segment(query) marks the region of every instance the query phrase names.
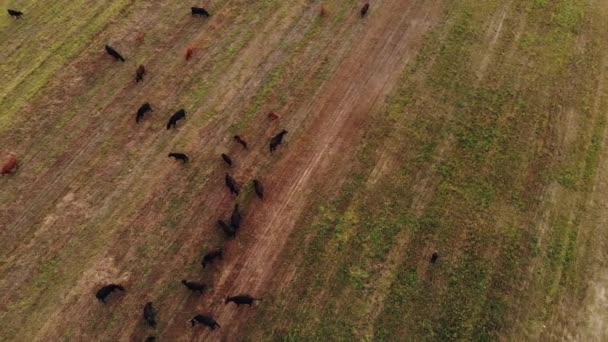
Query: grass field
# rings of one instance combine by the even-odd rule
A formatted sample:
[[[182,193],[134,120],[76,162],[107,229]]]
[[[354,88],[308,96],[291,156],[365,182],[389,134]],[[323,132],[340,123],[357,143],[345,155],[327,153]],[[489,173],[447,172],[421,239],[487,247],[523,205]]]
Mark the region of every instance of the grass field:
[[[359,17],[360,0],[324,0],[326,15],[319,17],[319,0],[231,0],[204,4],[213,14],[208,20],[189,16],[189,5],[168,1],[59,1],[18,0],[1,4],[25,12],[23,19],[0,17],[0,154],[17,153],[21,165],[17,173],[0,178],[0,341],[142,341],[150,334],[162,341],[342,341],[559,340],[602,341],[608,339],[607,259],[608,235],[608,2],[601,0],[435,0],[374,0],[367,18]],[[235,202],[244,210],[244,223],[235,240],[225,239],[214,223],[228,216]],[[113,295],[105,306],[93,297],[98,287],[111,282],[124,284],[127,293]],[[263,299],[251,308],[223,304],[224,296],[245,292]],[[213,331],[186,323],[197,313],[211,313],[223,327]],[[141,317],[143,305],[152,300],[159,314],[157,329],[146,328]],[[210,247],[225,249],[225,258],[202,271],[199,260]],[[178,281],[185,278],[210,285],[203,296],[190,294]],[[228,171],[242,184],[242,194],[235,199],[222,184]],[[164,127],[170,115],[184,107],[188,117],[170,132]],[[285,127],[286,144],[269,154],[268,139]],[[108,42],[128,58],[125,63],[114,62],[102,49]],[[267,192],[263,202],[253,196],[250,180],[261,179]],[[171,151],[185,152],[193,159],[185,166],[165,157]],[[146,101],[155,109],[136,125],[134,113]],[[132,81],[138,64],[149,70],[142,85]],[[231,140],[236,133],[245,137],[251,147],[246,151]],[[220,153],[229,153],[236,162],[230,169],[221,163]],[[187,46],[196,46],[195,58],[186,62],[183,55]],[[273,109],[281,114],[280,121],[270,121],[265,114]],[[437,264],[428,263],[433,250],[440,254]],[[143,43],[134,39],[139,31],[146,33]]]

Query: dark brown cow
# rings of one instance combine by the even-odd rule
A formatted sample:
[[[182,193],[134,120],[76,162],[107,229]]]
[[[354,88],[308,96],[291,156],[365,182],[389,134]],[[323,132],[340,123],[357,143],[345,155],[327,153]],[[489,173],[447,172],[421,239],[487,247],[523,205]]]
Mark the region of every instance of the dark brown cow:
[[[144,65],[141,65],[137,68],[136,73],[136,81],[137,83],[144,80],[143,79],[143,78],[146,73],[146,69],[145,69]]]
[[[239,135],[235,135],[234,138],[235,141],[240,144],[246,149],[248,148],[247,142]]]
[[[361,9],[360,14],[362,18],[365,17],[369,10],[369,6],[370,7],[369,3],[366,3]]]
[[[186,54],[185,56],[186,60],[190,60],[193,55],[194,51],[194,47],[190,46],[188,46],[186,50]]]

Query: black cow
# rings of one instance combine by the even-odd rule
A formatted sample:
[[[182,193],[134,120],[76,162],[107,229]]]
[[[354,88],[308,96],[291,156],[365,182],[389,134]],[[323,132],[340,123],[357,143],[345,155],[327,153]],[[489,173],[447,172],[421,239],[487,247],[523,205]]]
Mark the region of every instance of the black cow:
[[[8,12],[10,16],[15,18],[16,19],[20,19],[23,14],[21,11],[10,9],[8,9]]]
[[[180,281],[190,290],[194,292],[198,292],[202,294],[204,289],[207,287],[206,285],[202,283],[184,280]]]
[[[181,153],[170,153],[169,152],[168,157],[171,157],[177,160],[181,160],[184,164],[185,163],[189,161],[189,157],[185,154]]]
[[[253,180],[254,190],[257,196],[261,199],[263,199],[264,194],[264,190],[262,185],[260,181],[256,179]]]
[[[438,260],[439,256],[438,252],[436,251],[434,251],[431,256],[430,262],[433,264]]]
[[[235,135],[234,138],[235,141],[240,144],[246,149],[247,149],[247,143],[241,136],[237,135]]]
[[[190,321],[191,325],[194,327],[196,323],[202,324],[206,326],[211,328],[213,331],[216,327],[220,329],[220,325],[210,316],[208,316],[197,314],[199,315],[194,316]]]
[[[209,17],[210,15],[208,11],[206,9],[197,7],[191,7],[192,16],[196,16],[194,15]]]
[[[167,127],[167,130],[171,128],[175,128],[178,121],[186,117],[186,112],[184,109],[180,109],[172,115],[166,127]]]
[[[156,340],[157,339],[153,336],[150,336],[146,338],[145,342],[155,342]]]
[[[236,296],[230,297],[226,297],[225,302],[227,305],[229,302],[233,302],[239,306],[242,304],[252,306],[253,302],[257,300],[258,301],[262,299],[251,297],[253,296],[247,295],[238,295]]]
[[[102,287],[97,291],[96,296],[97,299],[102,302],[105,303],[105,301],[106,297],[116,290],[125,291],[124,287],[120,285],[116,284],[109,284]]]
[[[232,166],[232,160],[227,154],[223,153],[222,152],[221,156],[224,161],[225,162],[230,166]]]
[[[360,14],[362,18],[367,14],[370,6],[369,3],[366,3],[361,9]]]
[[[281,144],[283,139],[283,136],[289,132],[287,130],[283,130],[276,135],[270,140],[270,152],[271,152],[275,150],[277,146]]]
[[[142,120],[145,113],[149,111],[153,111],[153,110],[148,102],[147,104],[147,102],[142,105],[141,105],[136,114],[136,123],[138,123]]]
[[[153,328],[156,328],[156,322],[155,318],[156,314],[151,302],[149,302],[145,304],[143,314],[144,319],[149,326]]]
[[[237,204],[235,204],[233,211],[231,215],[231,224],[234,228],[235,230],[240,228],[241,216],[239,209],[239,205]]]
[[[218,226],[222,229],[227,236],[230,237],[234,238],[236,234],[236,229],[231,225],[226,223],[222,220],[218,220],[217,222]]]
[[[214,249],[210,251],[205,255],[204,256],[202,260],[202,267],[205,268],[207,264],[211,263],[211,262],[217,258],[221,259],[223,258],[222,249],[217,248],[219,249]]]
[[[144,80],[143,79],[143,78],[146,73],[146,69],[145,69],[144,65],[141,65],[137,68],[136,73],[136,77],[135,79],[137,83]]]
[[[233,177],[232,177],[228,174],[226,174],[225,177],[225,183],[226,185],[229,189],[231,193],[237,195],[238,197],[239,192],[239,188],[237,183]]]
[[[115,58],[117,60],[121,60],[119,61],[125,62],[125,60],[115,49],[108,45],[106,45],[105,48],[106,52],[111,56]]]

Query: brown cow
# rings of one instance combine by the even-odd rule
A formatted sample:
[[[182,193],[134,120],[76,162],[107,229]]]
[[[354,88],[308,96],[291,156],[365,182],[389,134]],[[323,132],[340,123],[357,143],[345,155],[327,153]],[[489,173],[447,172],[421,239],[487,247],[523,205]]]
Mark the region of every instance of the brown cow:
[[[143,33],[138,33],[135,38],[137,42],[143,42],[145,37],[145,34]]]
[[[15,172],[18,167],[18,164],[16,156],[14,153],[11,153],[7,162],[3,167],[1,173],[2,175],[7,174],[11,174]]]
[[[326,11],[324,6],[322,3],[320,6],[320,16],[322,17],[326,15]]]
[[[185,56],[186,60],[188,60],[192,58],[194,51],[194,47],[192,46],[188,46],[186,50],[186,54]]]
[[[365,17],[369,9],[370,5],[371,4],[367,3],[361,8],[360,14],[362,18]]]
[[[273,111],[272,111],[268,113],[268,117],[273,120],[277,120],[280,119],[280,115],[277,113]]]
[[[137,83],[144,80],[143,79],[143,78],[146,73],[146,71],[144,65],[141,65],[137,68],[136,73],[136,81]]]

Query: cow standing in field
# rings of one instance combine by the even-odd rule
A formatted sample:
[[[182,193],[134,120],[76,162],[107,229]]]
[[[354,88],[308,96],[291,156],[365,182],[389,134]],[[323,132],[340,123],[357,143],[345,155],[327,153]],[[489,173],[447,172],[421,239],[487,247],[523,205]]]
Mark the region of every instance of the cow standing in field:
[[[240,228],[241,219],[241,215],[238,204],[235,204],[233,211],[231,215],[231,222],[232,228],[233,226],[235,230]]]
[[[232,194],[239,195],[239,188],[237,183],[233,177],[232,177],[227,173],[226,172],[225,179],[225,183],[226,185],[229,189]]]
[[[143,33],[138,33],[136,36],[135,40],[140,43],[144,41],[145,37],[145,34]]]
[[[106,45],[105,48],[106,52],[111,56],[117,60],[119,60],[123,62],[125,62],[125,60],[115,49],[108,45]]]
[[[433,264],[435,264],[439,257],[439,255],[437,251],[434,251],[431,256],[430,262]]]
[[[269,147],[270,145],[270,152],[273,152],[276,148],[278,145],[282,144],[283,136],[289,132],[287,130],[283,130],[280,132],[271,139],[270,142]]]
[[[206,9],[197,7],[191,7],[191,10],[192,16],[198,15],[199,16],[209,17],[210,15],[208,11]]]
[[[239,135],[235,135],[234,138],[235,141],[243,146],[243,148],[247,149],[248,147],[247,142]]]
[[[184,164],[187,163],[189,161],[189,157],[185,154],[181,153],[170,153],[169,152],[168,157],[174,158],[175,160],[179,160],[183,162]]]
[[[227,154],[223,153],[222,152],[221,156],[224,162],[230,166],[232,166],[232,160]]]
[[[202,260],[202,267],[204,268],[210,263],[217,258],[222,259],[223,255],[223,252],[221,248],[217,248],[210,251],[206,254],[205,255]]]
[[[156,340],[155,336],[148,336],[145,341],[146,342],[156,342]]]
[[[10,9],[8,9],[8,12],[10,16],[16,19],[20,19],[23,14],[21,11]]]
[[[190,322],[193,327],[198,323],[198,324],[202,324],[206,326],[211,328],[213,331],[216,327],[220,329],[220,325],[210,316],[202,315],[198,314],[191,319]]]
[[[177,122],[182,119],[186,117],[186,112],[184,109],[180,109],[172,115],[168,123],[167,124],[167,130],[171,129],[172,128],[176,128]]]
[[[145,113],[146,113],[149,111],[153,111],[150,104],[146,102],[142,105],[141,105],[136,114],[136,123],[139,123],[143,118]]]
[[[149,302],[145,304],[143,314],[144,319],[149,326],[153,328],[156,328],[156,318],[155,320],[156,313],[152,305],[152,302]]]
[[[272,120],[278,120],[280,119],[280,115],[277,113],[273,111],[272,111],[268,113],[268,118],[270,118]]]
[[[125,290],[123,286],[116,284],[109,284],[102,287],[98,290],[96,294],[96,298],[100,301],[106,304],[105,300],[111,293],[117,290],[123,291],[124,292]]]
[[[2,167],[1,175],[10,174],[14,173],[18,167],[18,162],[15,154],[10,152],[8,161],[4,164],[3,169]]]
[[[135,77],[136,83],[139,83],[141,81],[143,81],[143,78],[146,73],[146,69],[145,69],[144,65],[141,65],[137,68],[136,73],[136,79]]]
[[[236,296],[230,297],[226,297],[225,302],[225,304],[228,304],[229,302],[233,302],[238,305],[237,306],[237,307],[241,305],[249,305],[250,307],[253,305],[254,301],[259,301],[262,299],[251,297],[253,296],[247,295],[238,295]]]
[[[253,182],[254,190],[257,196],[261,199],[263,199],[264,194],[264,190],[262,185],[260,181],[256,179],[254,179]]]
[[[186,50],[186,53],[185,58],[187,61],[190,60],[193,55],[194,51],[194,47],[190,46],[188,46]]]
[[[231,225],[226,223],[222,220],[218,220],[217,223],[219,227],[220,228],[221,228],[226,235],[226,236],[230,238],[234,238],[236,234],[236,229]]]
[[[181,281],[183,285],[190,290],[194,292],[198,292],[202,294],[206,287],[207,287],[205,284],[197,282],[192,281],[188,281],[184,279],[184,280]]]
[[[369,10],[370,5],[368,4],[370,3],[367,3],[361,8],[360,13],[360,14],[362,18],[365,17]]]

